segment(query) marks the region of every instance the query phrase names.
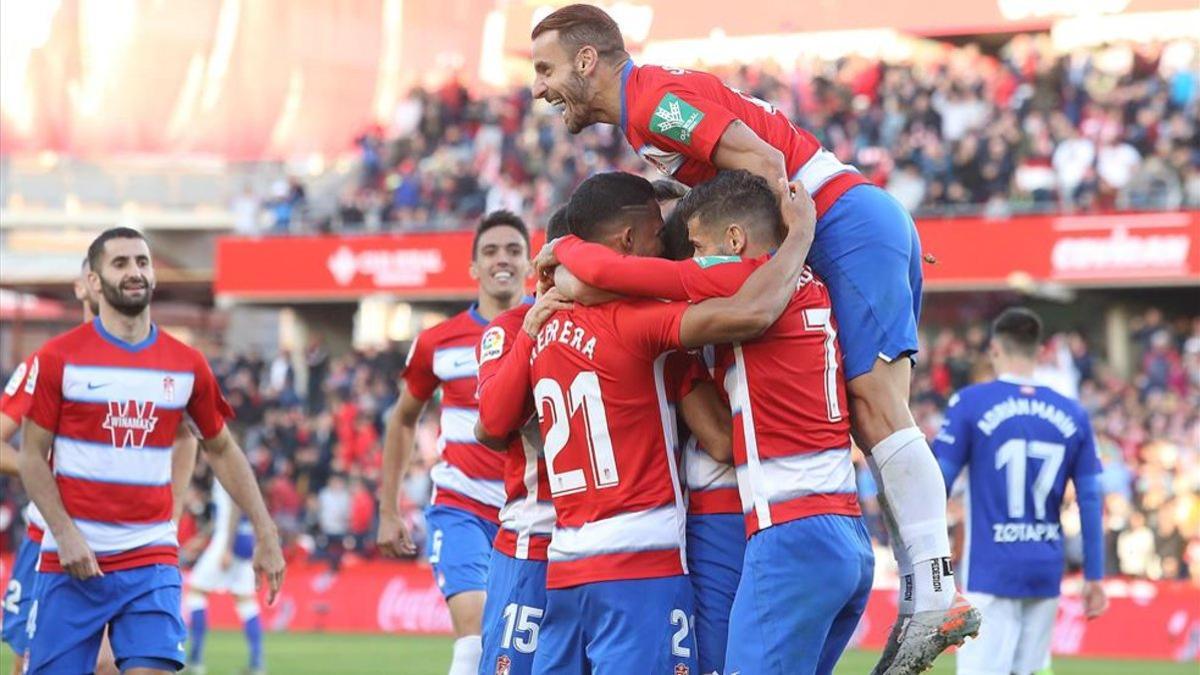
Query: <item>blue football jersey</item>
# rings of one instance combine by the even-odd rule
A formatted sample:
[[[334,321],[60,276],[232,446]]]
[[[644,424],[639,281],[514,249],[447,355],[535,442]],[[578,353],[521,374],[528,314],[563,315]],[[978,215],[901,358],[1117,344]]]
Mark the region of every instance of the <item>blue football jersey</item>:
[[[1064,565],[1060,509],[1068,477],[1074,481],[1101,471],[1088,416],[1078,402],[1029,381],[1005,378],[965,388],[953,397],[933,449],[950,481],[966,464],[968,473],[965,501],[965,538],[959,578],[962,589],[1007,597],[1053,597],[1059,594]]]

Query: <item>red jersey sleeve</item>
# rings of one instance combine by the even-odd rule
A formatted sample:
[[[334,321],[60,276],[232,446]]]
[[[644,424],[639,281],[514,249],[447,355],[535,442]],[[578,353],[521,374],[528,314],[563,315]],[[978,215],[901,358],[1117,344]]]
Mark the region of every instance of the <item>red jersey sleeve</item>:
[[[662,149],[674,151],[709,164],[716,147],[726,128],[738,118],[735,114],[719,103],[693,90],[682,78],[673,78],[668,75],[664,77],[653,77],[639,93],[633,107],[631,120],[639,133],[649,142]]]
[[[684,261],[683,282],[689,299],[693,302],[698,302],[715,297],[726,297],[734,295],[757,268],[766,261],[766,257],[748,260],[733,256],[707,256]]]
[[[622,255],[602,245],[584,241],[573,235],[569,235],[556,245],[555,254],[560,263],[584,283],[603,290],[629,296],[661,298],[672,300],[688,300],[683,281],[683,261],[678,262],[664,259]]]
[[[402,378],[410,393],[419,400],[426,401],[430,399],[440,384],[439,380],[433,370],[433,356],[432,341],[423,332],[416,339],[411,346]]]
[[[64,363],[60,355],[44,350],[33,357],[20,393],[30,397],[28,417],[44,429],[53,432],[57,432],[62,404],[62,388]]]
[[[534,342],[522,328],[524,313],[506,312],[498,317],[486,329],[476,350],[479,383],[477,396],[481,424],[489,436],[503,438],[518,430],[532,413],[529,378],[529,361]]]
[[[24,385],[33,361],[31,357],[20,364],[10,377],[0,398],[0,411],[14,421],[19,422],[27,415],[33,398],[26,392]]]
[[[227,419],[231,419],[234,415],[232,408],[223,396],[215,377],[207,361],[199,352],[195,352],[194,381],[192,392],[187,405],[187,413],[199,431],[203,440],[211,439],[221,432]]]
[[[635,353],[652,360],[666,350],[682,348],[680,337],[680,322],[689,304],[682,302],[664,302],[653,300],[630,300],[613,303],[613,322],[615,331],[625,346]]]

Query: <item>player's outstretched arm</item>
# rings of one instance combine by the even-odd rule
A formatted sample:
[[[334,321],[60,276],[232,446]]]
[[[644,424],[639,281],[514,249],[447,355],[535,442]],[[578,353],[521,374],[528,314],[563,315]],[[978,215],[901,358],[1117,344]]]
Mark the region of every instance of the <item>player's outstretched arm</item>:
[[[0,413],[0,475],[19,475],[19,452],[11,443],[19,424],[6,414]]]
[[[707,380],[699,383],[680,401],[680,412],[688,428],[696,438],[700,446],[712,457],[719,462],[732,463],[732,422],[730,409],[721,399],[713,383]]]
[[[277,529],[268,512],[250,464],[226,425],[214,437],[204,440],[202,444],[215,476],[235,504],[249,518],[255,534],[255,542],[253,562],[257,584],[265,575],[269,587],[268,604],[273,603],[282,585],[285,572],[285,565]]]
[[[731,170],[742,169],[765,178],[770,186],[778,192],[788,180],[785,159],[782,152],[762,139],[747,125],[739,120],[735,120],[727,126],[720,138],[712,157],[713,164],[719,169]]]
[[[592,297],[588,287],[618,295],[659,298],[673,300],[689,300],[684,280],[684,265],[695,265],[690,261],[675,261],[658,258],[624,255],[600,244],[585,241],[573,235],[559,239],[552,251],[553,258],[546,258],[559,266],[554,271],[555,285],[563,289],[566,295],[588,306],[613,299],[612,295]]]
[[[407,384],[402,384],[399,400],[389,414],[386,422],[383,450],[383,464],[380,491],[380,522],[377,538],[377,545],[384,556],[396,558],[415,555],[416,548],[399,512],[399,486],[408,469],[415,446],[415,428],[426,402],[413,394]]]
[[[799,183],[781,186],[781,207],[788,234],[774,256],[751,274],[735,295],[727,298],[713,298],[692,306],[684,313],[681,323],[681,342],[691,348],[706,345],[751,340],[765,332],[782,314],[796,290],[813,237],[816,217],[812,199]]]
[[[185,504],[187,493],[193,474],[197,456],[198,446],[198,439],[190,430],[186,424],[180,424],[177,431],[172,451],[172,475],[171,479],[173,502],[173,519],[177,526],[181,519]]]
[[[21,451],[19,461],[21,478],[24,488],[43,516],[58,545],[58,554],[61,566],[72,577],[81,580],[103,575],[93,552],[65,508],[47,458],[52,445],[54,434],[30,419],[26,419],[23,426]]]

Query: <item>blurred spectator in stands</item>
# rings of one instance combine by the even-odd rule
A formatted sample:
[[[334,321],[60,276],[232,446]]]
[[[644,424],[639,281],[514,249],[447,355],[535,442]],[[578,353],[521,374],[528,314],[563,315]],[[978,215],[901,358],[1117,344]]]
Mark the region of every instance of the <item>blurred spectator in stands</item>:
[[[351,511],[351,495],[347,488],[346,481],[342,474],[334,474],[318,495],[318,505],[317,522],[319,529],[317,540],[318,550],[334,557],[340,554],[342,539],[349,535]]]
[[[261,203],[251,184],[247,182],[243,187],[241,193],[234,198],[230,206],[233,217],[235,233],[241,236],[257,236],[260,232],[259,218],[261,211]]]
[[[280,178],[272,185],[272,197],[267,203],[273,215],[273,225],[272,232],[276,234],[285,234],[296,230],[302,221],[307,203],[306,192],[302,183],[294,175],[286,178]]]
[[[354,543],[354,550],[361,552],[367,548],[367,542],[371,541],[371,535],[375,514],[375,498],[367,487],[362,478],[355,476],[350,480],[350,500],[349,533]]]
[[[1118,535],[1117,550],[1120,572],[1125,575],[1132,576],[1146,576],[1150,569],[1154,556],[1154,547],[1155,543],[1154,534],[1146,524],[1146,517],[1140,512],[1136,511],[1131,514],[1128,529]]]
[[[329,354],[324,345],[323,339],[318,335],[311,339],[305,355],[307,370],[307,387],[306,404],[310,413],[315,413],[323,408],[325,403],[324,384],[329,371]]]

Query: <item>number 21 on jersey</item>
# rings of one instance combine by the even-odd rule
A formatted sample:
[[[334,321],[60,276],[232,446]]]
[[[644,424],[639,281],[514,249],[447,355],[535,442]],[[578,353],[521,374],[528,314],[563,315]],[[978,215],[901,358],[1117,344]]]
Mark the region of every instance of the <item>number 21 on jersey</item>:
[[[558,381],[548,378],[540,379],[533,389],[539,415],[544,423],[546,415],[550,415],[550,427],[545,433],[544,448],[550,491],[554,497],[587,490],[587,478],[583,468],[556,467],[556,460],[569,441],[571,432],[570,418],[576,414],[582,414],[586,429],[588,454],[597,489],[609,488],[618,485],[619,477],[597,374],[591,371],[579,372],[565,393]]]

